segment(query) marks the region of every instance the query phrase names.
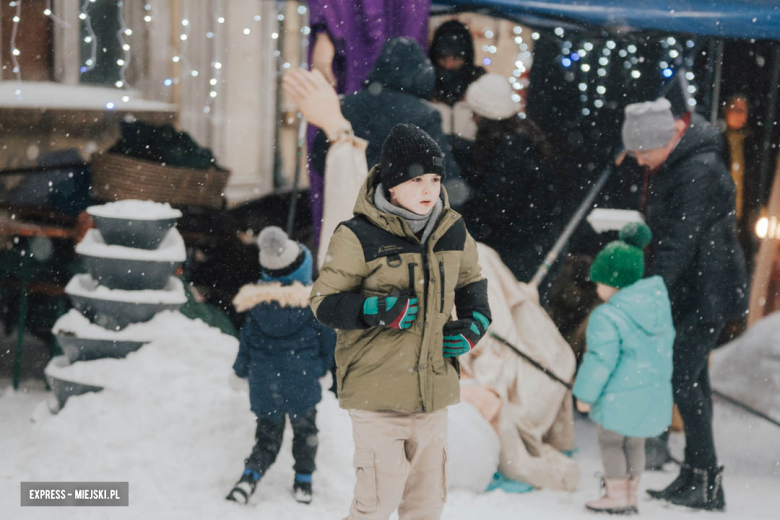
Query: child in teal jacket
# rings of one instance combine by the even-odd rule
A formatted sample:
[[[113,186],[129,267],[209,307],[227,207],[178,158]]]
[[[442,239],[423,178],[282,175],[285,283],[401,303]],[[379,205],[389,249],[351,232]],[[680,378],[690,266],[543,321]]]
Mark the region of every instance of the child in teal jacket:
[[[672,413],[672,352],[675,333],[667,290],[661,276],[641,279],[644,273],[644,255],[642,249],[650,243],[652,236],[650,229],[644,224],[631,223],[620,231],[620,240],[611,242],[595,257],[590,274],[591,280],[597,283],[597,292],[604,302],[591,313],[587,329],[587,350],[576,379],[573,391],[579,411],[590,412],[591,419],[599,425],[598,437],[605,473],[606,496],[585,505],[588,509],[601,512],[620,513],[636,512],[638,483],[645,465],[644,438],[659,435],[670,426]]]

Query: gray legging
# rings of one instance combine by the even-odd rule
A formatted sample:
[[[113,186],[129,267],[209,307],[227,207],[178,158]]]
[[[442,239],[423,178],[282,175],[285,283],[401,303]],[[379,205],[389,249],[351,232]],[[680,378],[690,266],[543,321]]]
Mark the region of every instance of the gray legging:
[[[603,428],[599,424],[597,434],[598,442],[604,467],[605,479],[624,479],[627,475],[633,478],[640,478],[645,467],[645,438],[627,437],[620,434]]]

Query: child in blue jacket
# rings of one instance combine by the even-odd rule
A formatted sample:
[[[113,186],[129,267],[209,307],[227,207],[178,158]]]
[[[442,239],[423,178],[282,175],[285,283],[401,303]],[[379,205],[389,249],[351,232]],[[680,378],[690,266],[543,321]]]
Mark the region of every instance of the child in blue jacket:
[[[239,481],[227,496],[228,500],[246,503],[254,492],[258,481],[274,462],[281,446],[285,424],[285,415],[289,416],[294,435],[292,448],[295,461],[293,493],[297,502],[310,503],[312,498],[311,476],[314,470],[317,448],[316,405],[321,399],[320,377],[324,376],[332,364],[336,337],[335,332],[317,321],[307,303],[312,282],[312,255],[306,247],[292,240],[278,227],[268,227],[261,232],[258,239],[262,279],[260,284],[243,286],[233,302],[239,312],[248,311],[240,336],[239,352],[233,368],[238,378],[248,378],[251,409],[257,416],[256,443],[251,454],[245,461],[245,469]]]
[[[605,494],[601,499],[585,504],[590,511],[614,513],[637,513],[637,492],[640,477],[645,466],[644,438],[659,435],[670,426],[672,413],[672,352],[675,335],[668,292],[660,276],[644,279],[644,248],[651,242],[651,230],[644,224],[630,223],[621,230],[619,240],[610,243],[595,257],[589,276],[597,285],[597,292],[605,303],[596,308],[590,316],[586,334],[587,350],[576,379],[573,391],[579,411],[590,412],[591,419],[598,424],[598,440],[605,472]]]

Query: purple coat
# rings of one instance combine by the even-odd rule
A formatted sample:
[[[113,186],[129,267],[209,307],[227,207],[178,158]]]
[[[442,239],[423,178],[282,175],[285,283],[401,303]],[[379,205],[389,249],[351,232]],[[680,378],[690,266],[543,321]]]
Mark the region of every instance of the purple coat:
[[[384,44],[388,39],[399,36],[406,36],[415,40],[423,49],[427,49],[430,0],[309,0],[311,33],[309,63],[317,32],[327,32],[335,48],[333,71],[337,81],[337,93],[342,94],[351,94],[362,89],[365,81],[381,51]],[[324,186],[322,174],[310,167],[310,198],[313,219],[315,245],[319,242],[323,203],[322,199]],[[308,146],[311,151],[318,128],[310,126],[307,135]]]

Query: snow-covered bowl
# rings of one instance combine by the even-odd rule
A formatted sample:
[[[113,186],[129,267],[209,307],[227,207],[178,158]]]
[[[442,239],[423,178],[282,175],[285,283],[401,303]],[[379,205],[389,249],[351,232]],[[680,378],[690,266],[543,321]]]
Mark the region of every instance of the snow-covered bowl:
[[[71,309],[69,312],[59,318],[52,329],[59,345],[70,362],[107,358],[124,358],[130,353],[135,351],[145,344],[150,341],[148,332],[144,330],[145,324],[132,326],[120,331],[110,331],[92,323],[76,309]]]
[[[76,251],[83,259],[86,267],[91,276],[102,285],[110,289],[135,290],[161,290],[186,258],[185,244],[177,229],[169,229],[158,249],[140,249],[107,244],[100,231],[93,229],[88,231],[84,238],[76,247]]]
[[[60,410],[64,406],[65,402],[71,397],[91,392],[100,392],[104,387],[77,381],[69,374],[67,368],[71,364],[66,356],[54,356],[47,365],[44,370],[45,377],[50,387],[58,402]]]
[[[166,310],[179,310],[187,300],[182,282],[174,277],[169,278],[163,290],[151,290],[131,291],[112,289],[99,285],[89,274],[75,275],[67,285],[65,290],[75,308],[94,323],[106,329],[115,330],[122,329],[131,324],[148,321],[159,312]]]
[[[91,216],[102,235],[106,244],[143,249],[156,249],[161,243],[168,232],[182,215],[181,211],[173,208],[168,203],[159,203],[151,201],[131,200],[124,200],[87,208],[87,213]]]

